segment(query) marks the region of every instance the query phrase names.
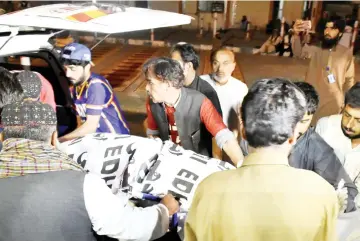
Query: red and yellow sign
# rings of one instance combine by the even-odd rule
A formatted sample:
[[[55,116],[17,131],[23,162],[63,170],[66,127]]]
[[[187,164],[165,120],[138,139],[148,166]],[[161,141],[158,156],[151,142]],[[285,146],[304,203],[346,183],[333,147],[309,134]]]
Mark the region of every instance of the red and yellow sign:
[[[73,21],[82,22],[86,22],[96,18],[108,15],[105,11],[101,10],[91,10],[84,12],[75,14],[67,17],[66,19]]]

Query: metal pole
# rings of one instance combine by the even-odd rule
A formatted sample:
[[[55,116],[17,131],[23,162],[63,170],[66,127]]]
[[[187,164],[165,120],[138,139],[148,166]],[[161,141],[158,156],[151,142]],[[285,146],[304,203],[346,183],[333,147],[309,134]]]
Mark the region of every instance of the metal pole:
[[[96,32],[94,32],[94,42],[96,43],[98,35],[98,33]],[[92,0],[92,4],[93,2],[94,6],[97,2],[97,0]]]
[[[23,56],[21,57],[20,58],[21,65],[22,65],[24,70],[30,70],[31,62],[30,58],[28,57]]]
[[[284,37],[285,33],[285,27],[284,29],[285,23],[285,17],[282,17],[281,24],[280,36],[283,37]]]
[[[245,40],[250,41],[251,39],[250,33],[251,25],[249,21],[248,21],[246,29]]]
[[[217,12],[213,13],[213,38],[217,37],[216,36],[217,28],[217,13],[215,13]]]
[[[354,28],[352,36],[351,46],[351,50],[353,51],[355,40],[356,42],[356,38],[358,30],[358,21],[355,21],[354,26]]]
[[[200,18],[200,36],[204,35],[203,34],[204,26],[204,19],[202,14],[201,13],[199,14]]]
[[[151,37],[150,35],[151,39],[151,42],[155,41],[154,40],[154,29],[151,29]]]

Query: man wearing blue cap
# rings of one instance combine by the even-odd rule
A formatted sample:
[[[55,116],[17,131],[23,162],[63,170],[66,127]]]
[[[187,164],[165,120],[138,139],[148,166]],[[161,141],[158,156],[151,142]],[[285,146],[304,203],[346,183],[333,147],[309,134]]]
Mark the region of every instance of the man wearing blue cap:
[[[104,77],[91,72],[91,66],[92,66],[90,49],[81,44],[76,43],[72,43],[64,47],[61,56],[66,71],[66,75],[72,84],[71,93],[76,109],[77,115],[81,118],[82,125],[72,132],[58,139],[61,142],[69,140],[86,135],[87,134],[96,132],[101,133],[107,133],[130,134],[129,129],[122,112],[119,102],[116,97],[109,82]]]

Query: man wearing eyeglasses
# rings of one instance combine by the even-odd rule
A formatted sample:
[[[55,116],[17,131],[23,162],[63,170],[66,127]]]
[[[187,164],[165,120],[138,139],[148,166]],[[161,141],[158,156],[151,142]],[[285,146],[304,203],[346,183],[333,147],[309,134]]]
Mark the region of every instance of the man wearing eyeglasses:
[[[70,91],[76,108],[76,112],[81,121],[81,126],[72,132],[58,139],[62,142],[86,135],[90,133],[108,133],[129,134],[130,132],[119,103],[108,80],[101,76],[91,72],[91,66],[92,66],[90,49],[81,44],[76,43],[72,43],[64,47],[61,56],[66,73],[66,75],[72,84]]]

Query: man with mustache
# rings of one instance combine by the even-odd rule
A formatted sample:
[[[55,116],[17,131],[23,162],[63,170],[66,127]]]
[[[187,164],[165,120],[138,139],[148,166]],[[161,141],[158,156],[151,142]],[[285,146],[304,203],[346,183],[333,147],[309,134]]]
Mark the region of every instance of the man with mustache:
[[[181,145],[184,149],[193,151],[206,156],[211,156],[211,142],[207,142],[208,135],[204,133],[203,125],[207,131],[214,137],[219,148],[223,150],[228,155],[235,166],[242,164],[243,156],[239,146],[232,132],[227,128],[218,112],[210,100],[201,93],[195,90],[183,87],[185,78],[183,71],[179,62],[165,57],[149,59],[143,66],[143,72],[147,81],[146,90],[152,100],[146,103],[148,123],[147,135],[151,137],[160,137],[163,141],[170,140],[176,144]]]
[[[247,86],[242,81],[232,77],[232,74],[235,69],[236,65],[235,54],[230,50],[224,47],[212,51],[210,58],[212,66],[212,73],[207,75],[203,75],[199,77],[206,81],[214,88],[217,93],[220,103],[223,116],[223,121],[231,131],[233,131],[236,137],[239,138],[239,112],[242,101],[248,90]],[[228,160],[227,156],[222,154],[220,151],[215,149],[216,156],[220,159],[224,160]]]
[[[91,52],[86,46],[77,43],[73,43],[64,47],[61,57],[66,71],[66,75],[72,84],[71,93],[76,107],[76,111],[82,123],[81,126],[72,132],[58,139],[62,142],[84,136],[84,135],[97,132],[100,133],[108,133],[129,134],[129,129],[122,112],[119,102],[116,97],[108,80],[101,76],[91,72],[91,66],[93,65],[91,61]]]
[[[182,68],[184,73],[184,87],[196,90],[205,95],[212,103],[221,116],[222,114],[221,105],[216,91],[208,82],[202,79],[197,75],[197,71],[199,67],[200,63],[200,59],[198,54],[192,45],[187,43],[182,43],[180,42],[173,47],[170,52],[171,59],[178,61]],[[218,157],[220,152],[212,142],[212,137],[211,133],[207,131],[205,126],[202,125],[203,132],[204,134],[203,139],[208,143],[205,145],[209,146],[209,153],[214,157]]]
[[[345,95],[345,107],[341,115],[334,115],[320,119],[316,127],[316,130],[323,138],[334,150],[336,154],[348,173],[350,177],[357,187],[360,188],[360,115],[360,83],[356,83]],[[360,199],[358,195],[356,199],[357,208],[360,208]]]
[[[216,91],[219,98],[221,107],[223,114],[223,120],[230,130],[238,129],[238,116],[241,104],[244,97],[247,94],[248,90],[247,86],[241,81],[231,76],[236,67],[235,54],[230,50],[226,48],[222,47],[213,51],[211,54],[212,73],[207,75],[203,75],[199,77],[208,82]]]
[[[344,31],[345,25],[345,21],[337,18],[331,18],[326,24],[321,37],[321,47],[314,50],[306,75],[305,82],[309,83],[314,86],[319,95],[320,99],[319,108],[311,124],[315,124],[318,119],[322,117],[340,113],[341,110],[344,105],[344,93],[352,87],[355,82],[354,78],[355,74],[352,50],[338,44],[338,43]],[[302,30],[297,25],[294,30],[296,31]]]

